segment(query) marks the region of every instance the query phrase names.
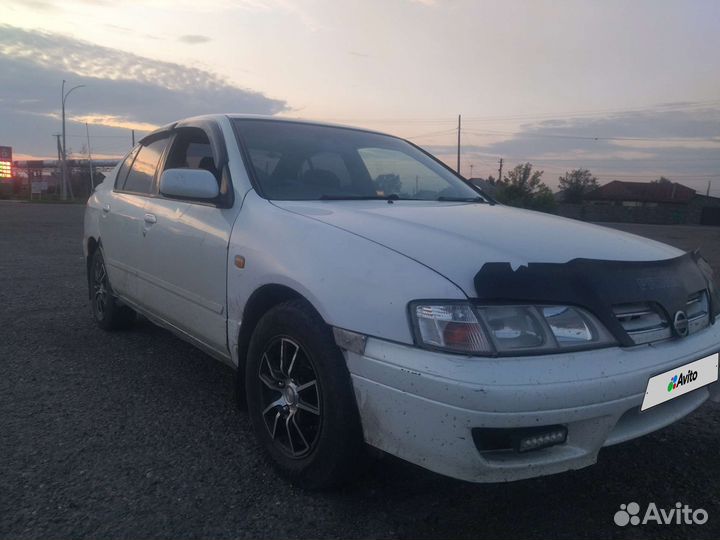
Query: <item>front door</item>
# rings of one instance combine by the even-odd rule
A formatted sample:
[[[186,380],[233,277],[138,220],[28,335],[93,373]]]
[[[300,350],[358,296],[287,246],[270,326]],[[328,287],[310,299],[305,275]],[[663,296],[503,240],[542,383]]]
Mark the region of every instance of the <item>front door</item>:
[[[232,208],[221,208],[207,202],[171,199],[158,193],[156,197],[150,198],[145,208],[147,221],[144,225],[144,255],[141,261],[138,285],[143,304],[166,321],[223,355],[228,356],[226,336],[226,292],[228,245],[235,214]],[[220,174],[215,168],[209,139],[200,128],[183,128],[176,131],[163,169],[176,168],[202,168],[212,171],[220,183]]]

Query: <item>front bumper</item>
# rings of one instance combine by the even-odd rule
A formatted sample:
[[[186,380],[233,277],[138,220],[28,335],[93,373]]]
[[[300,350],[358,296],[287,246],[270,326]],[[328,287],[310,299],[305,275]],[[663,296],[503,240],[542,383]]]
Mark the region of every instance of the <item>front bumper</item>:
[[[509,358],[481,358],[443,354],[371,338],[367,342],[364,354],[345,351],[348,367],[351,374],[366,440],[370,445],[438,473],[464,480],[478,482],[510,481],[578,469],[595,463],[599,449],[646,434],[677,421],[697,408],[709,397],[720,401],[720,383],[714,383],[640,413],[640,408],[649,378],[720,350],[720,323],[688,338],[625,349],[612,348],[563,354]],[[506,451],[479,452],[470,433],[473,428],[520,428],[561,424],[569,430],[566,444],[520,454]]]

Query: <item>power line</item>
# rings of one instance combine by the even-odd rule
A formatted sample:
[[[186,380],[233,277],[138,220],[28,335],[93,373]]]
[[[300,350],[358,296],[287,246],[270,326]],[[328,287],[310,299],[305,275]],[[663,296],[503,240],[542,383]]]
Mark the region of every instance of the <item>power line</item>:
[[[615,172],[604,170],[593,169],[593,174],[600,176],[611,176],[633,178],[657,178],[662,175],[674,178],[683,179],[709,179],[712,181],[720,181],[720,174],[716,173],[707,174],[703,173],[694,174],[690,173],[676,174],[670,171],[659,171],[652,173],[635,173]],[[532,159],[514,158],[510,159],[514,163],[523,163],[530,162],[534,167],[559,171],[567,169],[558,165]],[[487,163],[486,166],[491,168],[495,165]]]
[[[455,133],[456,132],[456,128],[452,128],[446,130],[438,131],[405,137],[403,138],[408,139],[412,139],[421,138],[429,136],[433,136],[446,134]]]
[[[568,118],[586,116],[619,114],[624,113],[647,112],[667,112],[708,108],[714,108],[720,105],[720,100],[715,99],[703,101],[684,103],[672,103],[641,107],[627,108],[578,110],[574,111],[554,112],[533,113],[502,115],[491,115],[467,117],[467,121],[510,120],[514,120],[552,118]]]
[[[715,99],[711,100],[683,103],[668,103],[642,107],[635,107],[608,109],[590,109],[570,111],[527,113],[500,115],[465,116],[465,123],[477,121],[500,120],[515,120],[532,119],[555,118],[559,119],[586,116],[641,112],[667,112],[720,107],[720,100]],[[385,123],[438,123],[453,124],[454,120],[440,117],[414,118],[403,118],[395,117],[373,118],[361,117],[356,118],[346,117],[344,118],[319,118],[319,120],[338,122]]]
[[[720,138],[703,138],[687,137],[683,138],[677,137],[649,137],[595,136],[551,134],[520,132],[486,131],[465,130],[466,133],[477,135],[508,135],[513,136],[520,135],[528,137],[551,138],[572,139],[594,141],[646,141],[689,142],[711,142],[720,144]]]
[[[620,178],[659,178],[659,176],[666,175],[673,179],[694,180],[692,179],[704,180],[708,179],[711,181],[720,180],[720,176],[716,175],[676,175],[668,172],[653,174],[636,174],[628,173],[630,174],[603,172],[594,172],[594,174],[605,176],[612,176]]]
[[[120,138],[125,139],[129,138],[130,134],[125,134],[127,135],[93,135],[93,138]],[[85,138],[85,135],[73,134],[67,134],[66,136],[68,137]],[[146,132],[141,132],[144,133]]]
[[[591,162],[635,162],[639,161],[666,162],[685,162],[708,161],[720,161],[720,158],[699,158],[695,159],[689,158],[657,158],[653,157],[633,158],[624,158],[612,156],[601,158],[578,157],[576,158],[557,158],[536,156],[532,157],[517,157],[509,155],[512,159],[527,161],[542,160],[544,161],[580,163]]]

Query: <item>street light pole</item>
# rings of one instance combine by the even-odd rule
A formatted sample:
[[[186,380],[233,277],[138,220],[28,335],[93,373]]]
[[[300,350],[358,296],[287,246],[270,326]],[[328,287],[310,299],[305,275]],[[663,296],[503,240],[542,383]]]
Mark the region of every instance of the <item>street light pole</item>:
[[[61,157],[62,161],[62,166],[61,170],[62,176],[62,188],[61,192],[62,200],[67,200],[66,180],[66,167],[65,150],[66,144],[65,121],[65,94],[64,89],[66,81],[64,79],[62,82],[61,95],[62,117],[62,153]]]
[[[90,142],[89,129],[87,121],[86,123],[87,147],[90,172],[90,190],[89,194],[92,195],[95,187],[94,183],[93,166],[91,150]]]
[[[78,85],[72,88],[66,93],[64,89],[66,81],[62,80],[61,97],[62,95],[61,104],[62,128],[62,196],[63,200],[67,200],[67,190],[68,186],[67,169],[66,133],[65,112],[65,106],[68,95],[74,90],[86,86],[84,85]]]

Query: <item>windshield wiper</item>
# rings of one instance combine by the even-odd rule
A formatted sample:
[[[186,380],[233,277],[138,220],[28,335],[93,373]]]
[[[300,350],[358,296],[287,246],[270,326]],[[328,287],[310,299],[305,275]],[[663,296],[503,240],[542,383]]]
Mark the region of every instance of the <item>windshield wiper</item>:
[[[440,196],[435,200],[445,202],[458,202],[479,203],[488,203],[485,199],[481,197],[456,197]]]
[[[319,196],[319,200],[387,200],[400,200],[400,197],[396,194],[391,194],[386,196],[376,195],[333,195],[323,194]]]

